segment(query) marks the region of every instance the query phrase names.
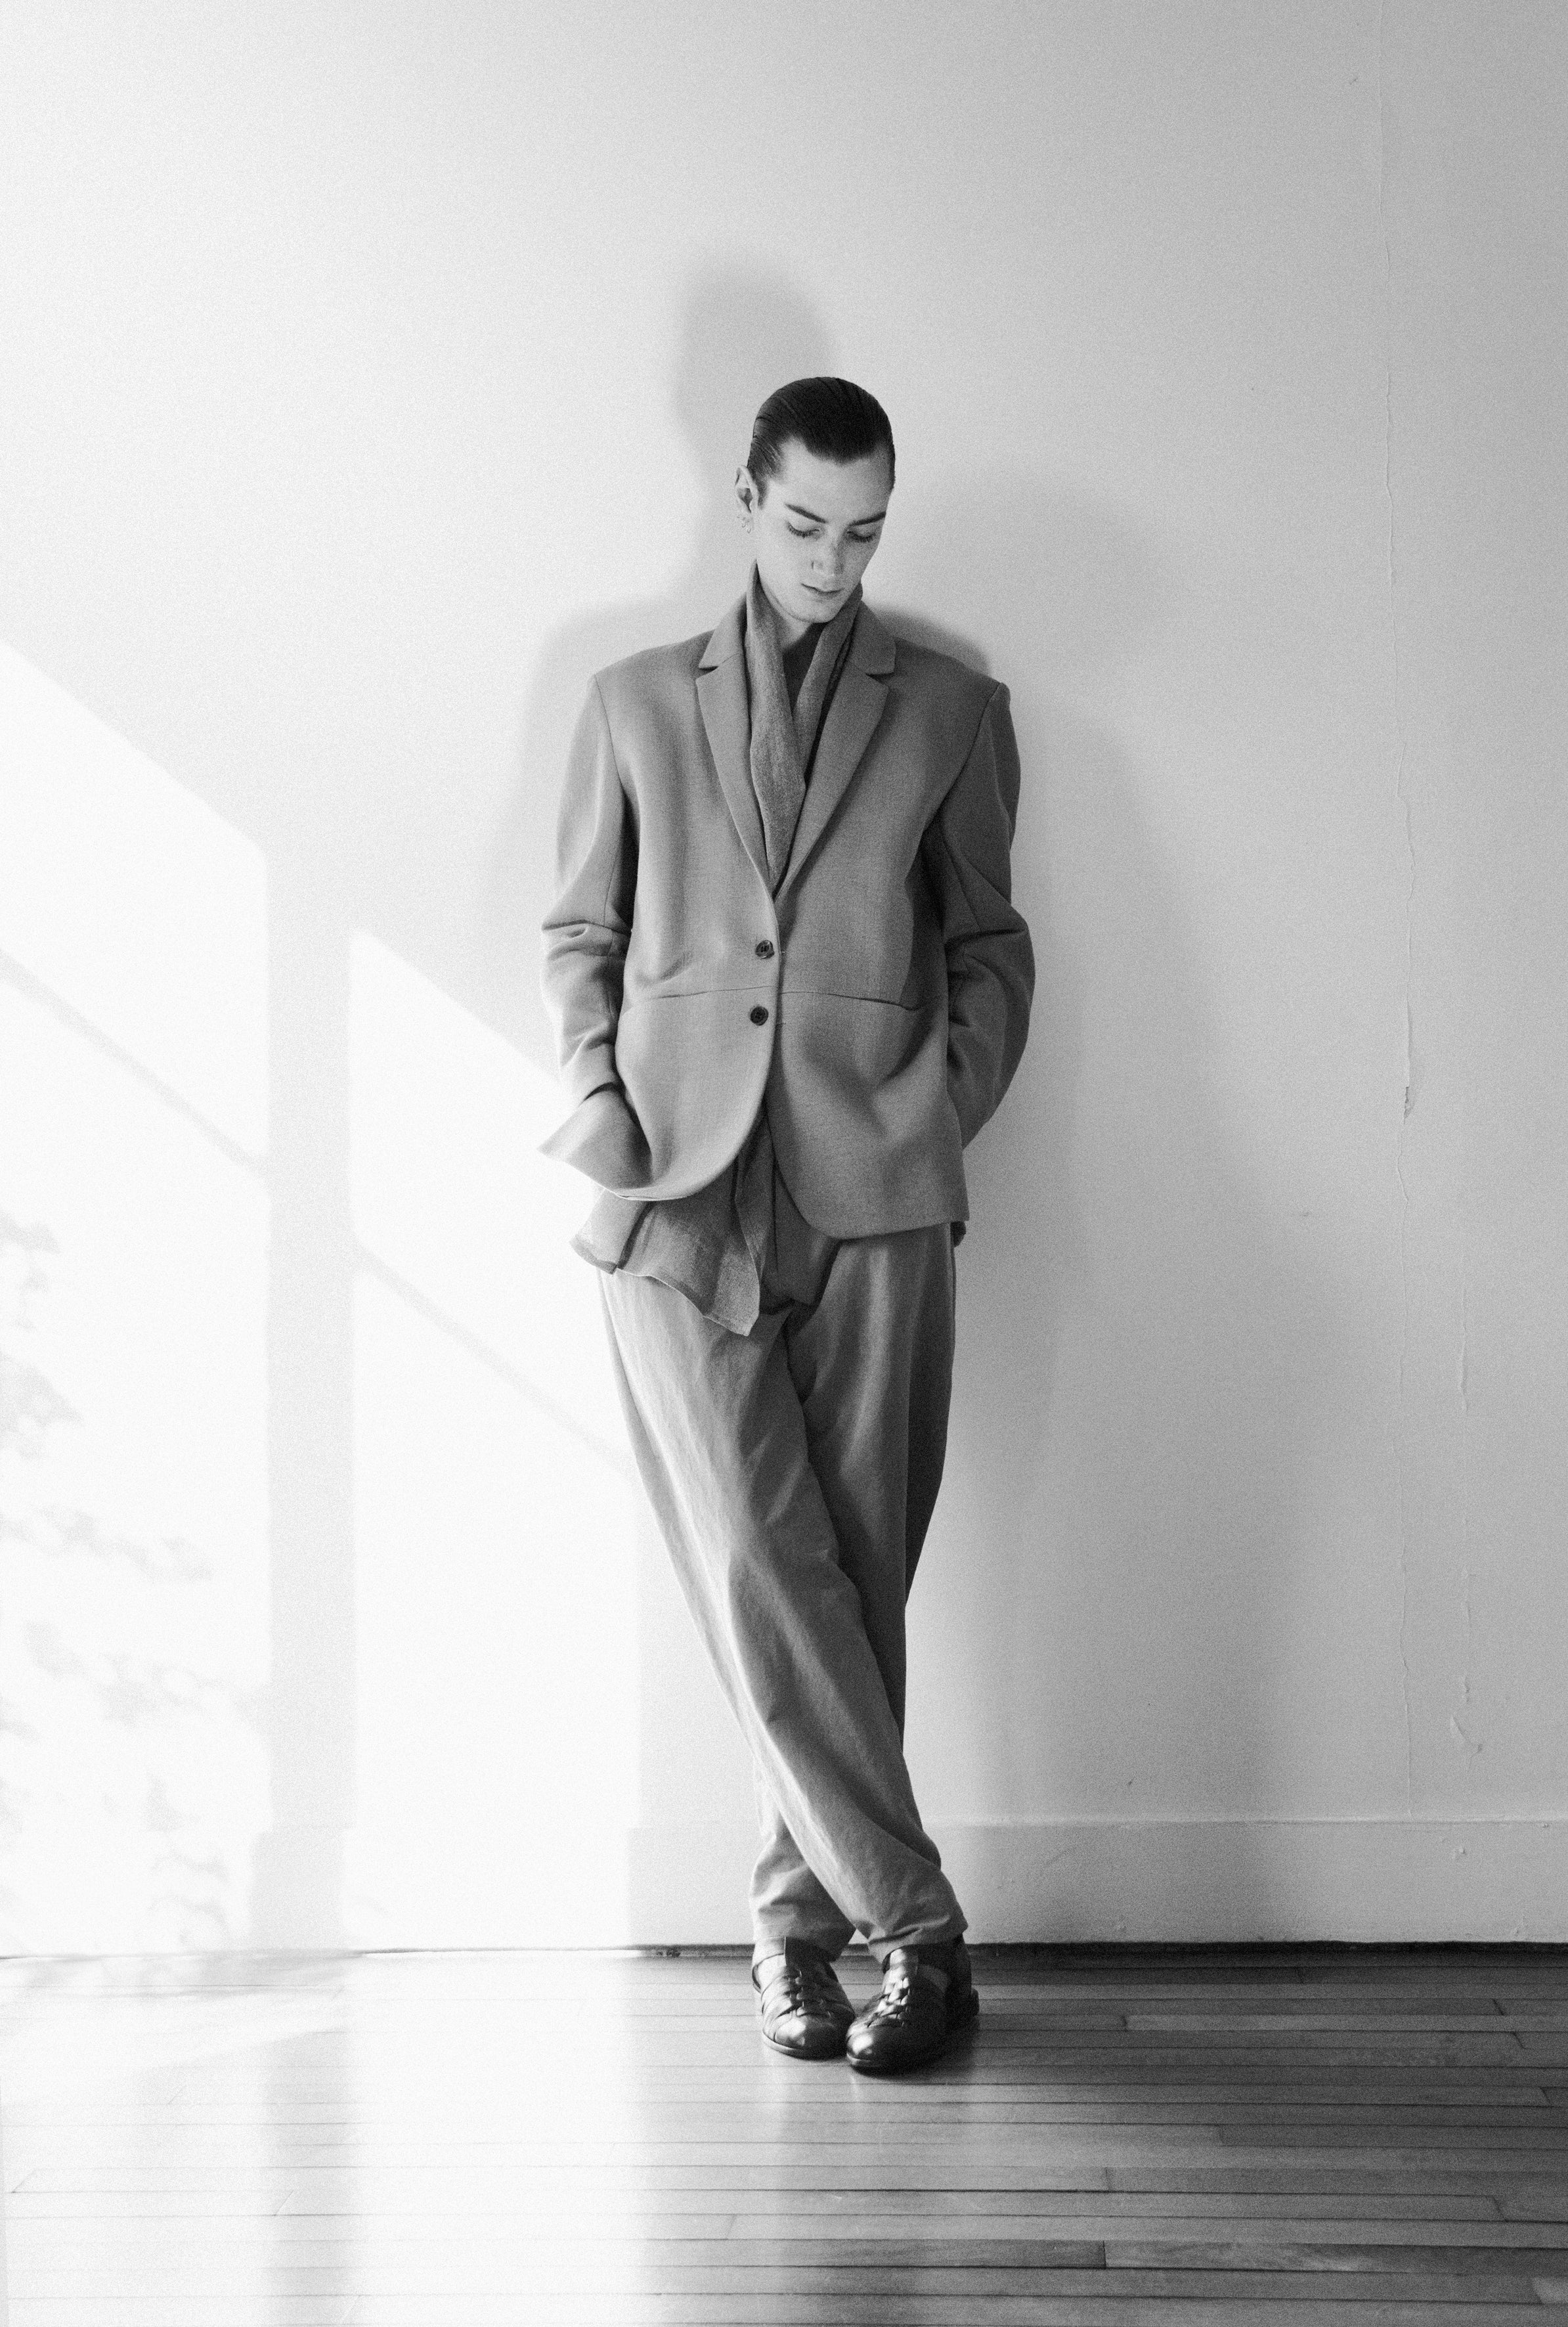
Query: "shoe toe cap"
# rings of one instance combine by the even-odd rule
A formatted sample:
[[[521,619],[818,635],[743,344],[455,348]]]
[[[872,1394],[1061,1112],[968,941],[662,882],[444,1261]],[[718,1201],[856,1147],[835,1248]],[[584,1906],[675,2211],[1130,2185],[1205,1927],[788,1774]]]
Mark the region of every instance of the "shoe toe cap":
[[[810,2058],[835,2057],[845,2050],[845,2033],[842,2027],[825,2018],[798,2014],[784,2014],[764,2027],[764,2036],[774,2048],[797,2057]]]

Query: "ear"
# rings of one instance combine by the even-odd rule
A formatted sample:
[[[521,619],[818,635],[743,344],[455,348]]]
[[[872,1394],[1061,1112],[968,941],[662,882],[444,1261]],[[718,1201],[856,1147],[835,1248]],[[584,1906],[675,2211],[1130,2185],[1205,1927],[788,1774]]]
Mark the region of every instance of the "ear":
[[[742,465],[736,472],[734,488],[742,519],[749,522],[760,505],[761,496],[755,481],[748,468]]]

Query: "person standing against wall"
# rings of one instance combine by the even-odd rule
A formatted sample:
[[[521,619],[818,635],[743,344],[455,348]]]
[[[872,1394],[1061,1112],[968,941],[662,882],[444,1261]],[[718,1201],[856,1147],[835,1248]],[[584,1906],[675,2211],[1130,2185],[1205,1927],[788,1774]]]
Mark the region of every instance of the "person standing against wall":
[[[943,1471],[953,1356],[956,1246],[968,1214],[962,1152],[1001,1102],[1024,1046],[1034,975],[1030,934],[1010,895],[1020,771],[1006,688],[950,657],[894,639],[862,598],[895,481],[893,434],[881,404],[848,380],[794,380],[762,404],[734,489],[755,556],[745,592],[711,633],[630,657],[595,676],[573,740],[559,818],[557,898],[545,922],[545,981],[572,1110],[544,1151],[581,1169],[602,1191],[574,1247],[598,1266],[613,1363],[637,1463],[692,1613],[754,1758],[763,1833],[750,1890],[762,2037],[782,2051],[889,2074],[929,2062],[977,2011],[959,1903],[919,1817],[904,1757],[905,1605]],[[858,2017],[832,1966],[858,1930],[883,1967],[881,1993]]]

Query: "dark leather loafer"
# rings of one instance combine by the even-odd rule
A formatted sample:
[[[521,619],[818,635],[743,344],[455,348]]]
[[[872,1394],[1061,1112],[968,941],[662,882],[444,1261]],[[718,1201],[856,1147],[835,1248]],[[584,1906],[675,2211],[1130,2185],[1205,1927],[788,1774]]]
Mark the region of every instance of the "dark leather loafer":
[[[854,2016],[854,2006],[837,1979],[827,1955],[810,1943],[788,1939],[779,1952],[752,1968],[752,1985],[758,1989],[762,2037],[771,2047],[796,2058],[814,2059],[836,2058],[844,2052],[847,2031]]]
[[[850,2067],[864,2074],[892,2075],[926,2065],[941,2055],[952,2033],[974,2021],[979,2010],[967,1951],[961,1939],[930,1950],[895,1947],[884,1962],[882,1992],[869,2008],[854,2021],[847,2033],[846,2051]],[[931,1977],[932,1971],[947,1973],[946,1984]]]

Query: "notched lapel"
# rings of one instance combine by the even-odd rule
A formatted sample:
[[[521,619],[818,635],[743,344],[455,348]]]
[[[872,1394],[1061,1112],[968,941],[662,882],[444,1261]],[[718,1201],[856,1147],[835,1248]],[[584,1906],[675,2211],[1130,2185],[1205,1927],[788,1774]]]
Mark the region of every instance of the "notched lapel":
[[[733,653],[714,666],[699,668],[696,684],[699,706],[719,781],[742,845],[766,886],[770,887],[763,828],[750,770],[749,703],[743,655]]]
[[[779,893],[792,884],[841,801],[881,720],[888,695],[887,684],[852,658],[842,672],[819,738],[814,764]]]

